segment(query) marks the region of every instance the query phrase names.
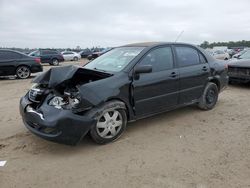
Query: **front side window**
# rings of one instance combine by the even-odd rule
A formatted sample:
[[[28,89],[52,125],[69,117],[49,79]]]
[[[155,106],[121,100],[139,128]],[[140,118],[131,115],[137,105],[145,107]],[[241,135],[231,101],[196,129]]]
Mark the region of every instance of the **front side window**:
[[[196,65],[200,63],[199,55],[197,51],[193,48],[185,46],[177,46],[176,48],[175,46],[177,57],[177,59],[179,67],[183,67],[192,65]]]
[[[109,72],[119,72],[125,68],[144,48],[145,47],[119,47],[121,48],[116,48],[106,53],[92,61],[84,66],[84,68],[97,70]]]
[[[152,67],[152,72],[157,72],[170,69],[173,68],[173,57],[171,47],[160,47],[162,48],[158,48],[151,51],[145,56],[139,64],[142,65],[151,65]]]

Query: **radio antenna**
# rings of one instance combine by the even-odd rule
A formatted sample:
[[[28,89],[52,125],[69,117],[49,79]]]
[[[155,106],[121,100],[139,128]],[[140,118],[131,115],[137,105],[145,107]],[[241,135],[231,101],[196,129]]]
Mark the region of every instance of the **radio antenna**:
[[[184,32],[184,30],[182,30],[177,37],[175,41],[176,42],[177,42]]]

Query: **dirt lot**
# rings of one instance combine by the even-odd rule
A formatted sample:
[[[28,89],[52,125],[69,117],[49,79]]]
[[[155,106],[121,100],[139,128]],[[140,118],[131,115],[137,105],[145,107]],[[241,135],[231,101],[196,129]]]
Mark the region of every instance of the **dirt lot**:
[[[31,79],[25,80],[0,79],[0,160],[7,160],[7,164],[0,168],[0,188],[19,187],[23,188],[33,187],[110,187],[143,187],[210,188],[235,188],[250,187],[250,99],[250,86],[231,86],[221,94],[216,108],[211,111],[201,111],[194,107],[189,107],[166,113],[130,124],[122,137],[114,143],[102,146],[95,145],[89,138],[85,138],[80,145],[73,147],[52,143],[41,139],[28,132],[21,121],[18,109],[19,98],[31,87]],[[45,66],[46,70],[51,66]]]

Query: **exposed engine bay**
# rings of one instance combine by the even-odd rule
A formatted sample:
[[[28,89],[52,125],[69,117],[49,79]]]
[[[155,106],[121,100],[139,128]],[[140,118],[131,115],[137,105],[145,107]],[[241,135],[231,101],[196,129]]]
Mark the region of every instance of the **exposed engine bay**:
[[[85,84],[109,77],[112,75],[110,74],[91,70],[76,66],[69,66],[65,67],[62,67],[50,70],[42,74],[34,79],[33,82],[35,83],[29,92],[29,99],[35,103],[33,107],[39,107],[39,104],[43,102],[46,97],[50,96],[49,102],[48,104],[58,109],[79,109],[81,111],[80,105],[82,101],[83,90],[81,92],[81,87]]]

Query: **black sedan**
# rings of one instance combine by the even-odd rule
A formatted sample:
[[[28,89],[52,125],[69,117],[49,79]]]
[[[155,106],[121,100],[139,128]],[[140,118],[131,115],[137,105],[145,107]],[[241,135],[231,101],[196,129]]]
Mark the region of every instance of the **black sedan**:
[[[41,72],[44,70],[43,69],[40,63],[40,58],[31,57],[29,56],[16,51],[10,50],[0,50],[0,76],[4,76],[15,75],[18,77],[16,78],[24,79],[29,77],[31,73]]]
[[[77,144],[88,132],[96,143],[103,144],[108,143],[119,138],[126,128],[127,122],[133,121],[184,106],[196,104],[200,109],[205,110],[213,109],[216,104],[219,94],[227,85],[228,79],[226,67],[200,48],[192,45],[179,43],[138,43],[115,48],[87,64],[83,67],[71,66],[57,68],[53,68],[34,79],[36,85],[20,100],[20,112],[24,123],[29,130],[35,134],[45,139],[52,141],[69,144]]]

